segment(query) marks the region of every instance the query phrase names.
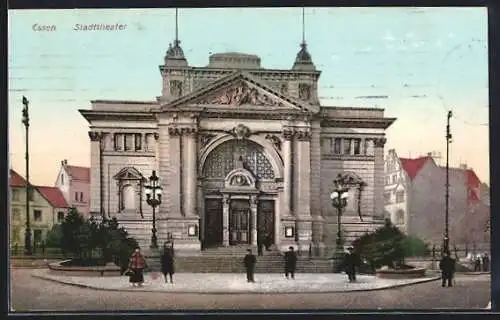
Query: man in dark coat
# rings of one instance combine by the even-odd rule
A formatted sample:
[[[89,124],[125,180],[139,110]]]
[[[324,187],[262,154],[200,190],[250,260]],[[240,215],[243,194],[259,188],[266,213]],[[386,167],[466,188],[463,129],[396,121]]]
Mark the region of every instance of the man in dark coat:
[[[248,249],[246,254],[244,258],[244,264],[246,271],[247,278],[247,282],[255,282],[254,279],[254,275],[256,260],[256,258],[251,249]]]
[[[171,244],[166,243],[164,246],[164,250],[161,257],[161,269],[163,276],[164,274],[165,283],[167,283],[167,275],[168,275],[171,283],[173,283],[174,265],[174,257],[173,248],[169,245]]]
[[[354,252],[353,247],[349,247],[348,250],[344,258],[344,269],[347,275],[350,282],[355,282],[356,280],[356,267],[358,264],[358,258],[356,254]]]
[[[483,257],[482,258],[482,264],[483,270],[484,272],[488,272],[489,270],[489,257],[487,253],[484,253]]]
[[[440,262],[439,266],[442,273],[442,287],[445,287],[447,281],[448,287],[452,287],[452,281],[455,270],[455,261],[454,259],[450,257],[450,253],[449,252],[445,252],[443,257]]]
[[[293,280],[294,278],[295,271],[296,269],[297,259],[297,255],[295,251],[293,246],[290,246],[288,252],[286,252],[284,257],[285,261],[285,275],[288,280],[289,277],[289,273],[291,277]]]

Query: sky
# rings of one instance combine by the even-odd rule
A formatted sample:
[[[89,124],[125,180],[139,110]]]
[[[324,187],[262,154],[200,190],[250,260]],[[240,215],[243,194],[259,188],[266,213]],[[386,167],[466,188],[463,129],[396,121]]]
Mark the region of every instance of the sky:
[[[432,152],[441,153],[440,164],[445,165],[447,111],[452,109],[451,130],[453,137],[450,152],[450,167],[465,164],[473,168],[483,182],[489,183],[487,15],[485,8],[305,8],[305,36],[314,64],[322,72],[319,82],[319,95],[322,106],[384,107],[386,116],[398,118],[386,132],[387,138],[386,150],[394,148],[401,157],[416,157]],[[158,67],[162,63],[168,45],[175,38],[175,9],[138,9],[96,10],[9,10],[8,68],[9,80],[9,159],[12,168],[24,176],[24,127],[22,123],[22,95],[27,96],[30,102],[30,175],[32,183],[39,185],[54,185],[63,158],[73,165],[90,166],[90,142],[88,136],[88,124],[77,110],[90,108],[90,101],[98,99],[137,100],[153,100],[161,94],[162,81]],[[210,53],[241,52],[260,55],[263,68],[288,69],[292,66],[302,40],[302,8],[297,8],[179,9],[179,39],[190,66],[207,66]],[[77,24],[123,24],[122,30],[108,31],[75,31]],[[37,31],[40,26],[53,26],[46,31]]]

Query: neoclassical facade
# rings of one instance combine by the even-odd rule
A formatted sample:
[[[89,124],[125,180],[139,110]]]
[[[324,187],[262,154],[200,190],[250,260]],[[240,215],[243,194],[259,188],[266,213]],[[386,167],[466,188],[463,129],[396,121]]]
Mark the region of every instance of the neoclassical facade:
[[[91,110],[79,110],[90,124],[91,154],[91,212],[117,217],[122,225],[146,248],[151,242],[152,211],[144,199],[144,184],[154,169],[158,173],[163,190],[162,202],[156,215],[159,243],[174,237],[176,250],[197,251],[210,247],[241,245],[247,246],[256,245],[259,235],[268,235],[277,249],[294,245],[303,251],[311,248],[319,254],[329,251],[335,245],[337,212],[331,205],[329,196],[333,188],[333,180],[338,173],[349,173],[365,183],[363,188],[351,187],[349,204],[343,217],[344,234],[348,239],[377,226],[384,212],[384,155],[385,131],[396,119],[384,117],[384,109],[353,108],[320,106],[318,95],[318,80],[321,74],[315,67],[304,42],[291,70],[263,69],[258,56],[238,53],[213,54],[207,67],[190,67],[177,39],[168,49],[164,63],[160,67],[163,83],[162,95],[152,102],[93,100]]]

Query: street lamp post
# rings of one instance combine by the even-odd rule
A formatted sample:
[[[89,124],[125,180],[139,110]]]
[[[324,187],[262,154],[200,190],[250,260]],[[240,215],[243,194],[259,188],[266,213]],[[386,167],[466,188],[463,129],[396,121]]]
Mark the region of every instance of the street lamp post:
[[[153,220],[151,242],[151,249],[158,249],[157,239],[156,232],[157,234],[156,225],[156,209],[161,203],[161,192],[162,188],[159,184],[159,178],[156,174],[156,170],[152,170],[152,174],[149,178],[149,184],[145,186],[146,200],[147,204],[152,207]]]
[[[447,114],[446,140],[446,182],[445,189],[446,187],[445,194],[445,226],[443,244],[443,249],[444,253],[449,252],[449,152],[450,144],[452,141],[452,136],[450,130],[450,120],[452,116],[452,111],[450,110]]]
[[[29,108],[28,110],[29,103],[28,99],[23,95],[22,102],[24,106],[22,112],[22,123],[24,124],[25,128],[26,137],[25,146],[26,182],[26,217],[25,240],[25,255],[32,255],[31,237],[30,222],[30,192],[29,169]]]
[[[331,193],[330,197],[332,201],[332,206],[337,209],[337,230],[336,249],[336,253],[337,257],[335,268],[335,272],[340,272],[341,261],[343,252],[344,251],[341,236],[341,221],[342,211],[347,205],[347,200],[349,188],[345,185],[344,180],[341,174],[339,174],[336,179],[334,179],[335,190]]]

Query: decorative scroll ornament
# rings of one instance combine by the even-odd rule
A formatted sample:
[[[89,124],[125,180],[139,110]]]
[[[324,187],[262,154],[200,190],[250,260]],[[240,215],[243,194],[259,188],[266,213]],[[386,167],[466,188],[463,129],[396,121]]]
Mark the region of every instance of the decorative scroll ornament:
[[[88,134],[91,141],[99,141],[102,137],[103,136],[101,132],[95,131],[89,131]]]
[[[242,124],[238,124],[236,127],[235,126],[231,132],[231,134],[233,134],[239,140],[247,138],[251,134],[250,129],[246,126]]]
[[[200,141],[201,147],[203,148],[211,142],[216,135],[214,134],[203,134],[202,136],[201,134]]]
[[[197,103],[202,104],[213,104],[228,105],[239,106],[243,104],[248,104],[266,106],[282,106],[282,103],[273,99],[267,95],[260,92],[255,88],[250,88],[246,82],[241,82],[239,85],[227,88],[207,98],[202,99]]]
[[[378,148],[383,148],[387,140],[386,138],[378,138],[373,140],[374,144],[375,147]]]
[[[268,134],[267,136],[266,134],[266,139],[270,141],[279,152],[281,149],[281,142],[280,138],[275,135]]]

